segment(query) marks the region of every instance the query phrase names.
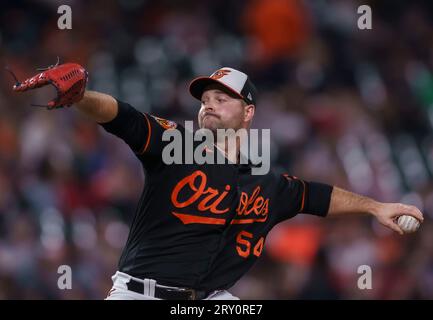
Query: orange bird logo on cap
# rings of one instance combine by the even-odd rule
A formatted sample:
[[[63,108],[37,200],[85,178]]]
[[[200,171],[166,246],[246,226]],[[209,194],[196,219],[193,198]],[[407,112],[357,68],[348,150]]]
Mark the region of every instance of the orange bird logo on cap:
[[[224,69],[220,69],[218,70],[212,74],[210,78],[216,80],[221,78],[227,75],[232,71],[230,70]]]

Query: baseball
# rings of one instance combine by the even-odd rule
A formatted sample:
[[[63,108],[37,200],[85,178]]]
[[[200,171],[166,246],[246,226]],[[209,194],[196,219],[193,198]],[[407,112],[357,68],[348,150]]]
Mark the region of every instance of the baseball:
[[[405,233],[412,233],[418,230],[420,223],[417,219],[411,216],[407,215],[403,215],[398,218],[397,223],[400,227]]]

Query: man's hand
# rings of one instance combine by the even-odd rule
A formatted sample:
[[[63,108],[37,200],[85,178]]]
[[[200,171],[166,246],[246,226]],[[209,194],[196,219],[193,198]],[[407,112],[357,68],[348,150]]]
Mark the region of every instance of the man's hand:
[[[44,71],[22,82],[17,82],[12,89],[17,92],[23,92],[28,90],[38,88],[50,84],[56,88],[57,93],[57,97],[45,106],[49,109],[68,107],[81,100],[84,94],[88,78],[88,74],[83,67],[75,63],[65,63],[67,64],[57,65],[49,67]]]
[[[402,215],[408,215],[413,217],[417,219],[421,224],[424,219],[422,214],[419,209],[414,206],[397,203],[379,203],[376,210],[373,210],[372,214],[377,218],[380,223],[389,228],[397,232],[402,235],[404,232],[397,223],[398,217]]]
[[[414,206],[397,203],[382,203],[367,197],[356,194],[334,186],[331,197],[331,201],[328,213],[328,216],[340,216],[348,214],[371,214],[377,218],[380,223],[402,235],[405,232],[398,226],[397,221],[398,217],[402,215],[408,215],[418,219],[422,223],[424,219],[422,214],[419,209]]]

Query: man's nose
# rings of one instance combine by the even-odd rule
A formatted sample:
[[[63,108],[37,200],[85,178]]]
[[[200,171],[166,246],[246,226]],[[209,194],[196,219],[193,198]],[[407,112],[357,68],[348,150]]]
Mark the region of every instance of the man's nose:
[[[204,106],[204,110],[206,111],[213,112],[215,109],[214,104],[210,102],[207,102]]]

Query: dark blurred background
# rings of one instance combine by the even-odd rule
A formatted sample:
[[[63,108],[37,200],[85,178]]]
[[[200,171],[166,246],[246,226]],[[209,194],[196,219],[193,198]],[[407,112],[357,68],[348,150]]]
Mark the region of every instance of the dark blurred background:
[[[62,62],[77,62],[86,67],[90,75],[89,88],[111,94],[130,103],[141,111],[178,121],[195,119],[200,105],[188,95],[188,83],[195,76],[208,74],[222,66],[238,67],[250,75],[260,93],[254,128],[271,128],[272,165],[298,177],[337,185],[382,201],[414,204],[422,210],[426,219],[418,233],[398,237],[369,217],[325,219],[301,215],[276,227],[268,238],[265,252],[254,268],[230,291],[243,299],[433,299],[433,5],[431,1],[280,0],[156,1],[144,0],[94,1],[1,1],[0,8],[0,64],[10,66],[21,80],[35,74],[35,68],[54,64],[58,55]],[[0,299],[103,299],[111,286],[111,279],[127,235],[129,223],[144,182],[140,164],[125,144],[71,108],[51,111],[29,106],[32,101],[46,102],[50,97],[46,90],[18,95],[11,92],[12,78],[5,72],[0,72]],[[373,30],[359,30],[357,8],[363,4],[371,5],[373,15]],[[373,272],[373,290],[358,290],[359,265],[370,265]],[[72,30],[59,30],[57,8],[64,3],[72,7]],[[58,290],[59,265],[69,265],[72,269],[72,290]]]

